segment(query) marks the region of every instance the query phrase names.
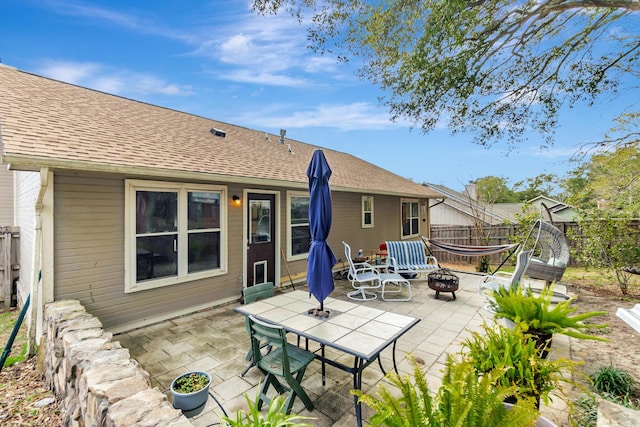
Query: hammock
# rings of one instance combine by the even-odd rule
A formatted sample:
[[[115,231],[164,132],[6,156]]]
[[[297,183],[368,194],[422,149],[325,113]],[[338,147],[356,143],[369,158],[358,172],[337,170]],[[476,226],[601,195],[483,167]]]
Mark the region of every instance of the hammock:
[[[520,243],[488,246],[480,246],[462,245],[450,244],[431,239],[423,238],[424,241],[428,242],[434,247],[457,255],[468,256],[484,256],[496,254],[504,251],[513,249],[520,245]]]
[[[494,271],[493,273],[499,270],[520,246],[520,243],[497,245],[482,246],[450,244],[420,236],[425,246],[431,255],[433,255],[430,246],[458,255],[467,256],[486,256],[500,253],[508,250],[510,251]]]

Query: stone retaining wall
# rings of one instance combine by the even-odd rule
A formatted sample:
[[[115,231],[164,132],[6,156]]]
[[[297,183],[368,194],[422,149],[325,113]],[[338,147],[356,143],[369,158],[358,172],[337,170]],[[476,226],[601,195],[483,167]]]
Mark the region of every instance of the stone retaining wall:
[[[156,388],[151,387],[148,373],[130,356],[128,349],[122,347],[119,342],[112,342],[112,334],[105,332],[99,319],[87,313],[84,307],[77,301],[58,301],[45,305],[45,322],[46,334],[40,350],[43,354],[45,381],[61,402],[65,426],[101,426],[108,427],[117,426],[128,427],[138,425],[182,427],[192,426],[189,421],[169,403],[165,395]]]

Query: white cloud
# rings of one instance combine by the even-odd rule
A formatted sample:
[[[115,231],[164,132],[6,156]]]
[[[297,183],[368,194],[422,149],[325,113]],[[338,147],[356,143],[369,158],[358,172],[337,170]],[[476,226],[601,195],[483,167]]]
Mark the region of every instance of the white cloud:
[[[556,159],[561,158],[565,159],[569,158],[578,154],[580,150],[576,148],[570,148],[566,147],[562,148],[560,147],[554,148],[542,149],[538,147],[531,147],[529,152],[532,156],[536,157],[540,157],[552,159]]]
[[[154,22],[147,18],[125,13],[115,11],[107,8],[84,4],[80,2],[70,1],[61,1],[53,0],[48,2],[51,9],[57,13],[62,15],[75,16],[106,22],[118,26],[146,34],[150,34],[157,35],[186,42],[193,42],[195,38],[187,31],[176,31],[157,22]]]
[[[391,129],[398,126],[406,127],[406,124],[402,124],[391,122],[387,113],[373,105],[362,102],[347,104],[341,104],[321,105],[316,108],[302,111],[290,112],[282,112],[285,106],[279,106],[259,111],[253,111],[233,120],[239,123],[245,123],[251,126],[262,127],[270,127],[303,128],[316,127],[333,128],[345,131],[360,130],[374,130]]]
[[[286,13],[275,15],[257,15],[248,8],[238,12],[224,9],[224,5],[217,5],[218,14],[215,7],[204,7],[211,15],[205,14],[199,22],[191,22],[189,27],[182,27],[178,20],[168,25],[158,22],[152,10],[147,14],[122,12],[113,8],[97,6],[71,0],[52,0],[48,3],[50,8],[61,15],[78,16],[141,33],[181,41],[189,51],[186,55],[203,58],[214,63],[217,78],[239,82],[277,86],[297,86],[310,83],[318,77],[324,82],[328,80],[341,80],[354,77],[348,72],[338,72],[336,59],[328,55],[320,57],[307,48],[308,43],[305,24]]]
[[[212,28],[203,37],[191,54],[219,62],[232,69],[216,75],[217,77],[234,81],[278,86],[289,85],[311,84],[317,75],[324,81],[328,79],[344,79],[344,75],[337,74],[336,59],[328,55],[320,57],[307,48],[308,43],[305,30],[296,19],[286,14],[261,16],[248,12],[232,18],[233,25]]]
[[[136,73],[126,70],[118,69],[95,63],[48,61],[41,67],[38,73],[58,80],[78,85],[113,94],[120,95],[158,94],[183,96],[192,94],[191,86],[169,83],[151,74]]]
[[[52,62],[45,65],[41,72],[44,75],[54,79],[63,81],[74,84],[81,84],[85,79],[99,71],[100,67],[98,64],[90,63],[55,62]]]
[[[266,72],[257,72],[246,69],[238,69],[228,72],[219,74],[216,76],[232,81],[265,85],[276,86],[297,87],[299,86],[308,85],[308,83],[305,79],[292,77],[282,74],[277,74]]]

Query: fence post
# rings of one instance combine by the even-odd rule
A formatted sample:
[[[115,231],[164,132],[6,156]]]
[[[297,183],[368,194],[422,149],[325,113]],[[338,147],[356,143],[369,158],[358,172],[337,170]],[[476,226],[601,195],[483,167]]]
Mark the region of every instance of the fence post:
[[[0,230],[0,269],[2,270],[2,274],[0,277],[0,304],[2,304],[3,308],[8,308],[10,304],[10,288],[11,264],[11,235],[7,227],[2,227]]]
[[[9,308],[12,304],[12,290],[14,275],[14,265],[20,264],[17,262],[18,254],[17,248],[19,232],[19,227],[0,227],[0,307]]]

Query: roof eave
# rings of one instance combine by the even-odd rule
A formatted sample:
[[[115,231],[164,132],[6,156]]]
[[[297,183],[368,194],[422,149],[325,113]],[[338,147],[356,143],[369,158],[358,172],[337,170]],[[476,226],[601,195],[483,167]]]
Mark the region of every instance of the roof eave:
[[[57,159],[46,157],[5,154],[2,158],[2,163],[8,164],[10,170],[33,171],[39,171],[41,167],[48,167],[52,170],[67,170],[100,173],[107,173],[142,177],[175,179],[260,185],[308,190],[308,182],[302,182],[257,178],[211,173],[152,168],[139,166],[132,166],[87,162],[82,162],[64,159]],[[438,197],[410,192],[386,191],[331,185],[332,191],[336,191],[369,194],[389,195],[401,197],[426,199]]]

